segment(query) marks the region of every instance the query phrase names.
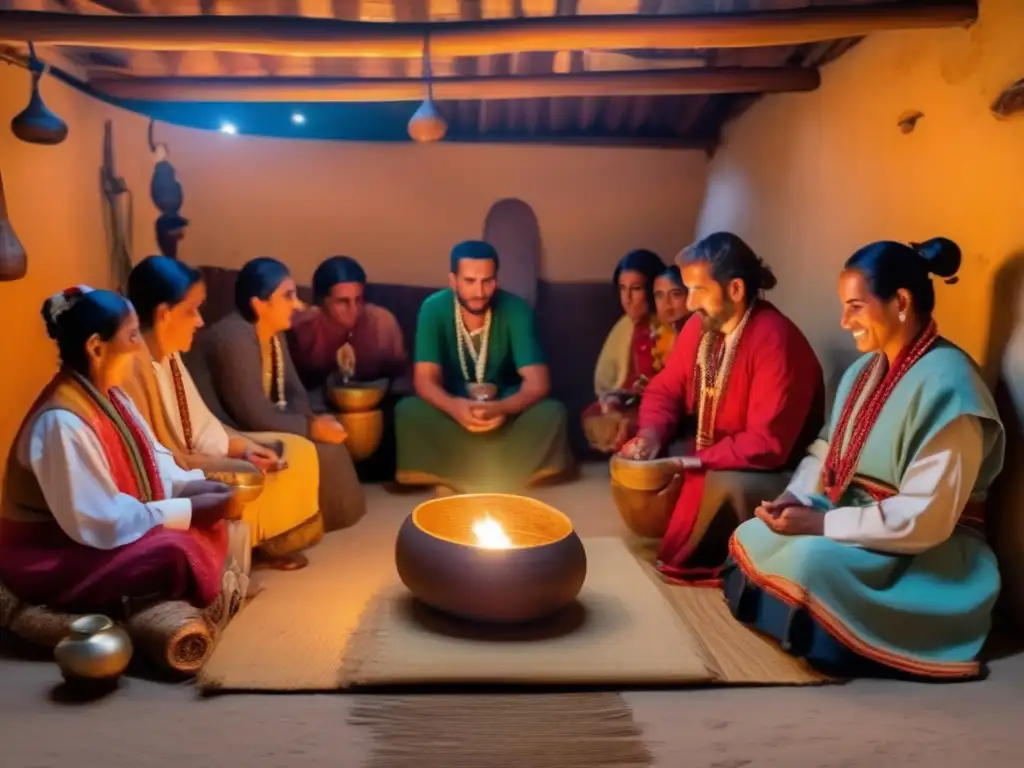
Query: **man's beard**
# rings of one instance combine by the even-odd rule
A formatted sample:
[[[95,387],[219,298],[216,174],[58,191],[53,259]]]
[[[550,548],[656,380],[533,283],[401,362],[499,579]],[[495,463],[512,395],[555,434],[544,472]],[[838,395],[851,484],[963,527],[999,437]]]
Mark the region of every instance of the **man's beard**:
[[[716,315],[710,315],[703,310],[696,310],[699,316],[705,331],[720,332],[723,326],[733,319],[735,312],[735,305],[731,302],[726,301]]]
[[[461,307],[467,312],[474,315],[482,315],[486,313],[490,306],[490,300],[484,300],[484,303],[478,308],[471,306],[462,296],[457,294],[458,301]]]

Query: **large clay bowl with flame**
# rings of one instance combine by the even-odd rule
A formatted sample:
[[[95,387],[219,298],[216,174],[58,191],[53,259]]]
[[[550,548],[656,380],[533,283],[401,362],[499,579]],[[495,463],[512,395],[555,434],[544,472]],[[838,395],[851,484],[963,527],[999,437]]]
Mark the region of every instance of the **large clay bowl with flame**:
[[[574,602],[586,578],[586,552],[568,517],[552,507],[527,497],[503,494],[468,494],[434,499],[419,505],[403,523],[396,540],[396,565],[401,580],[416,598],[435,609],[469,620],[492,623],[518,623],[541,619]]]
[[[328,393],[331,401],[341,413],[360,413],[373,410],[381,403],[388,390],[388,379],[380,379],[366,382],[352,381],[343,384],[340,379],[335,379],[328,386]]]

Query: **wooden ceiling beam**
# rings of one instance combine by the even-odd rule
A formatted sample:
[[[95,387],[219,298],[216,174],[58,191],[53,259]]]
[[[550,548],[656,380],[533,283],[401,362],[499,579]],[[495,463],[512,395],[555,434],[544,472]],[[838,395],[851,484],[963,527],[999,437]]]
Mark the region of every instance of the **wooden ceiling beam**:
[[[820,86],[820,74],[815,68],[734,68],[660,70],[639,72],[589,73],[525,76],[446,77],[432,81],[435,100],[500,100],[538,98],[755,93],[809,91]],[[421,101],[426,95],[426,80],[415,78],[361,78],[349,79],[262,77],[240,78],[139,78],[129,77],[90,79],[89,87],[115,98],[157,101],[220,102],[374,102]]]
[[[668,49],[752,47],[794,45],[865,35],[880,31],[967,26],[978,19],[976,1],[914,4],[881,4],[850,6],[821,6],[792,10],[682,16],[563,16],[431,23],[379,23],[277,16],[108,16],[0,10],[0,41],[9,42],[120,48],[155,51],[202,50],[291,56],[420,58],[425,34],[429,31],[432,54],[439,56],[480,56],[507,53],[593,49]]]

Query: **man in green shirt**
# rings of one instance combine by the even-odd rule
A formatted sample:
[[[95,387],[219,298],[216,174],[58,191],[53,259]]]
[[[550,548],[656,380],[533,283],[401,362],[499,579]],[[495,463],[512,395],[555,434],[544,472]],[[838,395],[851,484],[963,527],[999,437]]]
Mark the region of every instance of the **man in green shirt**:
[[[548,369],[535,330],[533,311],[523,299],[498,288],[499,255],[489,243],[465,240],[451,251],[449,287],[426,298],[417,319],[414,377],[416,396],[405,399],[396,408],[397,482],[409,485],[435,485],[458,492],[517,491],[536,480],[561,474],[572,466],[566,433],[567,415],[563,404],[548,398],[550,383]]]

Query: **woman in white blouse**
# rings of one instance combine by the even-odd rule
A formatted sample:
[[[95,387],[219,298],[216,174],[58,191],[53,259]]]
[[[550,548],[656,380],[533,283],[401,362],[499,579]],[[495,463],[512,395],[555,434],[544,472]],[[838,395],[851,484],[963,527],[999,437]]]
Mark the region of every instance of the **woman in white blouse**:
[[[318,542],[324,534],[318,501],[319,464],[313,443],[297,435],[273,433],[242,434],[226,427],[204,402],[179,354],[190,350],[196,331],[204,325],[200,313],[207,291],[198,271],[175,259],[151,255],[135,266],[128,279],[128,294],[138,313],[144,345],[127,389],[154,432],[167,444],[182,466],[200,467],[206,470],[259,471],[265,473],[264,488],[258,499],[245,505],[242,518],[252,531],[253,566],[295,571],[309,563],[302,551]]]
[[[225,520],[229,513],[230,487],[205,480],[203,472],[180,469],[170,452],[159,443],[121,387],[141,343],[138,320],[129,302],[116,293],[79,286],[49,298],[41,311],[60,353],[60,369],[29,410],[12,445],[5,474],[0,519],[0,581],[22,601],[75,613],[98,611],[118,616],[123,606],[137,600],[185,599],[202,608],[219,596],[229,543]]]

